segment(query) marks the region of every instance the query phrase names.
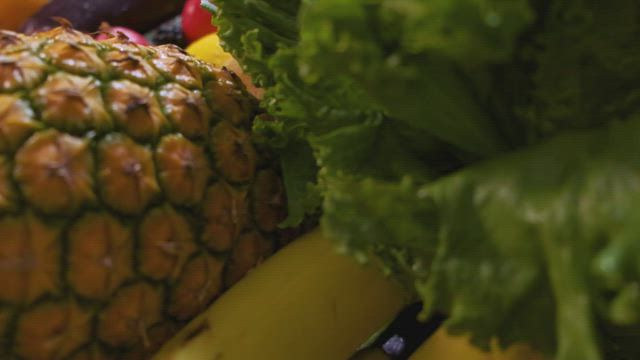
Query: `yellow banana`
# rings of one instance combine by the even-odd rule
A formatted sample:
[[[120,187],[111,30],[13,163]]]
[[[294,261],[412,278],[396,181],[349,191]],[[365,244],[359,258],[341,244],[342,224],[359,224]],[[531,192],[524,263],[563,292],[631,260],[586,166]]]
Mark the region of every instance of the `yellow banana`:
[[[514,345],[506,350],[502,350],[494,343],[490,352],[485,352],[471,345],[465,337],[449,335],[444,329],[439,329],[433,336],[423,343],[408,360],[544,360],[543,356],[524,344]],[[368,351],[364,354],[348,359],[350,360],[389,360],[393,358],[378,347]]]
[[[504,351],[498,349],[497,345],[492,347],[491,352],[484,352],[472,346],[465,337],[454,336],[447,334],[444,329],[440,329],[413,354],[409,360],[449,360],[453,359],[460,360],[541,360],[545,359],[541,355],[525,345],[515,345]]]
[[[250,359],[271,360],[301,359],[312,360],[346,359],[372,334],[392,318],[405,304],[408,295],[397,285],[386,278],[374,266],[365,267],[358,264],[348,257],[337,254],[330,243],[318,229],[292,243],[259,266],[223,295],[205,312],[195,319],[161,349],[154,360],[198,360],[203,359],[246,360]]]

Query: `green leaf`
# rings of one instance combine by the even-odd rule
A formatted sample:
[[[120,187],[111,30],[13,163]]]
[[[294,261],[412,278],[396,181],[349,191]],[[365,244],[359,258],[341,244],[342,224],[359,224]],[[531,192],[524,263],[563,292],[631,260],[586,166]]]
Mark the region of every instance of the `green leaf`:
[[[428,133],[477,157],[491,155],[506,149],[508,141],[502,138],[501,130],[491,118],[491,108],[477,96],[491,79],[489,66],[509,62],[515,50],[515,40],[533,19],[533,14],[526,1],[491,1],[359,0],[346,2],[339,0],[313,1],[304,9],[301,18],[300,70],[305,80],[312,83],[331,77],[349,75],[389,116],[423,132]]]
[[[222,41],[222,45],[227,51],[231,52],[258,86],[264,87],[273,84],[272,72],[267,65],[267,61],[281,47],[288,47],[296,45],[298,36],[297,11],[301,0],[274,1],[266,0],[215,0],[214,21],[219,28],[218,33]]]
[[[638,22],[636,14],[640,11],[640,3],[633,0],[616,0],[613,4],[594,0],[550,1],[542,32],[536,35],[536,41],[527,45],[527,52],[537,68],[532,78],[534,85],[532,102],[527,110],[533,131],[543,137],[560,131],[593,127],[611,121],[618,120],[636,111],[640,105],[640,45],[637,40]]]
[[[640,330],[638,284],[640,280],[640,147],[636,146],[640,133],[640,70],[637,14],[640,2],[628,0],[603,3],[595,0],[304,0],[218,0],[220,36],[245,69],[267,92],[262,104],[274,119],[254,124],[259,137],[281,152],[290,213],[286,225],[293,225],[322,202],[322,222],[341,250],[364,262],[374,256],[382,260],[384,270],[402,280],[425,302],[425,310],[449,313],[447,325],[451,332],[469,334],[473,344],[486,348],[495,337],[503,347],[523,340],[560,360],[637,359]]]
[[[492,338],[497,337],[504,346],[517,341],[525,341],[548,353],[555,353],[558,360],[599,359],[615,344],[608,343],[601,347],[600,339],[611,336],[600,327],[601,322],[623,327],[638,323],[633,311],[637,298],[628,294],[640,278],[640,254],[637,236],[640,226],[640,148],[636,145],[640,132],[640,115],[624,123],[614,123],[609,128],[561,136],[539,145],[471,167],[422,186],[405,182],[395,183],[326,176],[328,193],[325,202],[323,224],[343,248],[362,258],[373,253],[387,260],[387,267],[412,282],[425,303],[426,312],[444,311],[450,315],[447,325],[453,333],[470,333],[472,342],[487,349]]]
[[[296,226],[302,222],[306,214],[310,214],[316,211],[320,206],[322,200],[317,185],[317,175],[318,169],[311,149],[306,142],[298,141],[293,141],[281,150],[280,155],[282,167],[284,184],[287,190],[288,208],[288,218],[279,226],[283,227],[292,227]]]

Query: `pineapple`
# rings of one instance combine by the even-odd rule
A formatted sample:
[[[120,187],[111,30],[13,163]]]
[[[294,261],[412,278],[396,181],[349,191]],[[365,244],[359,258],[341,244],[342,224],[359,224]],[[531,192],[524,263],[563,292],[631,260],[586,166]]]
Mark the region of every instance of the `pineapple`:
[[[233,73],[196,60],[175,46],[143,47],[117,36],[100,42],[65,25],[50,31],[29,36],[0,30],[0,340],[0,359],[140,359],[149,358],[156,348],[277,247],[277,225],[285,214],[284,192],[275,158],[252,140],[251,123],[258,106]]]

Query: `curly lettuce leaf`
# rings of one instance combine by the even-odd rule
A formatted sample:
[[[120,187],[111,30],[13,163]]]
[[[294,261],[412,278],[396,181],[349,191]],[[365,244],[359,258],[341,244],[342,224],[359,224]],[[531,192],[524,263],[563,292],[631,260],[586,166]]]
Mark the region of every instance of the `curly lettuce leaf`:
[[[375,39],[368,37],[370,18],[350,19],[353,14],[360,14],[366,2],[298,1],[279,2],[263,0],[224,1],[217,1],[216,19],[223,45],[233,53],[248,73],[267,91],[262,104],[274,118],[266,122],[257,119],[255,126],[256,133],[281,150],[281,154],[295,150],[287,141],[298,145],[306,141],[312,146],[314,156],[289,164],[291,156],[282,156],[283,167],[291,169],[304,162],[315,162],[319,169],[335,172],[345,171],[353,176],[389,179],[410,175],[422,180],[439,176],[475,159],[504,149],[506,144],[500,130],[490,120],[490,106],[477,98],[478,86],[468,83],[459,63],[445,56],[454,55],[444,51],[442,39],[422,39],[420,49],[415,48],[421,16],[411,17],[416,22],[405,31],[407,38],[389,37],[389,43],[398,49],[390,57],[402,60],[397,66],[386,67]],[[488,53],[483,45],[459,57],[475,58],[474,68],[504,61],[512,51],[497,50],[500,44],[509,42],[528,21],[527,15],[520,3],[485,1],[468,7],[464,0],[450,3],[444,1],[433,7],[430,20],[451,18],[472,19],[476,25],[456,32],[454,36],[461,50],[466,43],[477,41],[472,34],[482,30],[485,38],[495,48]],[[367,83],[349,73],[327,73],[320,77],[310,62],[311,49],[318,49],[314,54],[325,61],[320,68],[350,68],[349,62],[334,63],[341,60],[333,48],[326,48],[311,34],[333,36],[316,23],[324,11],[340,14],[344,10],[351,29],[362,28],[362,38],[353,38],[352,46],[373,46],[366,81],[377,79],[375,83]],[[307,166],[296,173],[285,171],[285,182],[289,189],[289,218],[285,224],[295,224],[311,206],[300,189],[315,187],[317,180]],[[396,4],[373,1],[380,16],[392,10],[389,25],[398,25],[410,7],[421,7],[417,14],[424,14],[425,8],[416,0]],[[505,17],[506,21],[493,19],[487,23],[486,14]],[[384,93],[369,91],[377,87]]]
[[[504,347],[519,340],[530,343],[561,360],[602,359],[604,354],[620,347],[602,325],[621,328],[640,323],[638,280],[640,276],[640,244],[637,239],[640,228],[640,151],[637,142],[640,132],[640,115],[625,123],[614,123],[608,128],[560,136],[542,144],[471,167],[422,186],[405,181],[397,183],[329,176],[324,179],[329,190],[325,200],[323,224],[340,242],[340,248],[363,258],[372,253],[381,255],[392,271],[397,271],[406,279],[410,279],[424,301],[425,312],[442,311],[451,315],[446,324],[454,333],[470,333],[472,342],[487,349],[492,338],[497,337]]]
[[[358,0],[346,2],[339,0],[312,1],[302,9],[300,44],[300,69],[307,82],[312,82],[347,74],[393,118],[423,132],[428,133],[477,157],[484,157],[504,150],[508,144],[499,125],[492,118],[488,104],[480,96],[492,82],[491,66],[510,62],[515,50],[516,39],[533,20],[533,13],[525,0],[512,1],[488,0],[479,1],[455,0],[426,1],[422,0]]]
[[[218,31],[223,47],[235,57],[257,85],[261,87],[269,86],[273,84],[272,72],[267,65],[268,59],[275,54],[280,47],[291,47],[297,44],[299,32],[297,21],[297,14],[302,0],[216,0],[214,6],[209,5],[209,0],[202,0],[204,7],[215,14],[213,21],[218,27]]]
[[[288,7],[273,1],[217,1],[216,23],[220,26],[220,36],[226,46],[240,61],[244,69],[266,88],[263,104],[271,116],[267,121],[256,119],[254,129],[260,138],[280,151],[288,199],[289,216],[284,225],[296,225],[306,213],[313,212],[313,198],[317,209],[321,205],[316,196],[306,196],[304,189],[317,188],[317,177],[313,170],[323,168],[333,172],[347,172],[362,177],[372,176],[386,178],[404,176],[408,172],[420,179],[426,180],[455,167],[464,156],[460,151],[453,150],[426,131],[414,126],[395,123],[358,83],[348,76],[331,76],[312,83],[306,80],[299,62],[299,44],[295,43],[296,36],[289,33],[299,26],[295,20],[300,2],[290,1]],[[258,13],[252,10],[259,7]],[[272,28],[274,22],[280,23]]]
[[[633,0],[617,0],[611,3],[594,0],[549,1],[541,31],[529,45],[528,53],[535,66],[533,76],[532,103],[524,109],[525,117],[531,124],[531,131],[540,137],[566,130],[588,128],[624,117],[636,111],[640,105],[640,44],[637,40],[639,26],[637,15],[640,10],[640,3]]]
[[[620,0],[605,4],[594,0],[380,0],[218,0],[217,18],[225,45],[267,92],[263,104],[273,119],[255,121],[256,133],[280,151],[291,213],[285,224],[293,225],[322,203],[323,221],[341,250],[365,262],[372,255],[382,260],[386,271],[407,284],[425,303],[427,311],[443,311],[450,315],[447,325],[452,332],[468,333],[475,344],[484,348],[496,337],[503,346],[523,340],[560,359],[636,359],[640,354],[635,345],[640,337],[639,234],[639,151],[633,142],[640,134],[638,116],[619,124],[638,110],[638,66],[637,18],[640,2]]]

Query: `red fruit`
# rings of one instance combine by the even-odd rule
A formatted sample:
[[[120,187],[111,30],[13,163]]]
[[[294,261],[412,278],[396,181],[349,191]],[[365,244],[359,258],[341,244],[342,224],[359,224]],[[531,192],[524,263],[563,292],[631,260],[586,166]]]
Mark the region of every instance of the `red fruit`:
[[[135,31],[128,28],[117,26],[112,27],[108,25],[104,25],[100,27],[101,33],[96,36],[96,39],[100,41],[105,40],[113,36],[118,36],[119,33],[121,33],[127,37],[131,41],[136,43],[140,45],[149,45],[149,43],[145,37],[141,34]]]
[[[212,15],[200,6],[200,0],[187,0],[182,12],[182,25],[185,36],[190,42],[192,42],[206,35],[217,31],[217,29],[211,22]]]

